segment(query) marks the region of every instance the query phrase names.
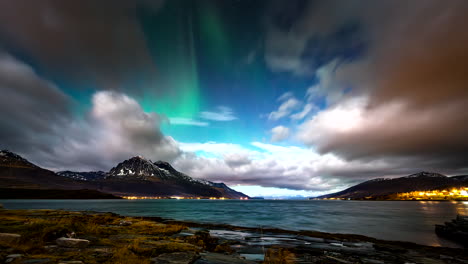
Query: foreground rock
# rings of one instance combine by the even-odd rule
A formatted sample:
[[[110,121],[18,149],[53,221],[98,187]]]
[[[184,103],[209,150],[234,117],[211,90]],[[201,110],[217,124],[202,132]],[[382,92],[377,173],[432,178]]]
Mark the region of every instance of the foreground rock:
[[[64,247],[73,248],[85,248],[89,245],[90,241],[88,240],[83,239],[67,238],[61,237],[63,238],[58,238],[56,241],[57,245]]]
[[[12,244],[19,243],[20,239],[21,239],[21,235],[17,234],[9,233],[0,233],[0,243],[3,244]]]
[[[455,219],[450,222],[447,222],[443,225],[435,225],[435,231],[437,235],[443,237],[461,244],[468,248],[468,217],[464,217],[459,215]]]
[[[162,254],[159,256],[155,258],[151,259],[152,260],[154,264],[191,264],[199,257],[196,253],[192,252],[177,252],[173,253],[168,253]]]
[[[202,254],[201,258],[194,263],[197,264],[255,264],[256,262],[243,259],[238,257],[239,256],[228,255],[216,253],[204,253],[206,254]]]
[[[5,263],[9,263],[14,261],[15,260],[23,257],[23,255],[21,254],[11,254],[6,256],[6,260]]]

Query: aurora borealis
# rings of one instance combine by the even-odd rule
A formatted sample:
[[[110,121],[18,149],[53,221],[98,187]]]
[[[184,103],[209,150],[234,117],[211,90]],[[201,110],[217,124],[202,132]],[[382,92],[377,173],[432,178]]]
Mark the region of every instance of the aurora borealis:
[[[369,178],[399,176],[423,170],[430,170],[451,175],[465,173],[468,166],[468,110],[468,81],[466,72],[468,57],[468,34],[463,26],[468,8],[466,1],[432,0],[421,2],[353,0],[349,1],[209,0],[126,0],[78,1],[66,0],[16,1],[0,0],[0,140],[0,147],[19,153],[41,166],[54,170],[108,170],[118,162],[133,155],[143,155],[153,160],[163,159],[172,163],[177,169],[194,177],[223,182],[250,195],[282,196],[319,194],[334,191]]]

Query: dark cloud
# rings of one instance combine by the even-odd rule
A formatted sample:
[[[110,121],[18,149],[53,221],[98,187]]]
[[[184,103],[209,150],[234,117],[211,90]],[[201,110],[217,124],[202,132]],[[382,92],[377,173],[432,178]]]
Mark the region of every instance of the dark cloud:
[[[162,5],[163,1],[159,0],[154,1],[144,0],[129,1],[123,0],[105,0],[101,1],[87,0],[82,1],[64,0],[50,0],[36,1],[20,0],[16,1],[0,0],[0,37],[5,44],[24,54],[27,54],[43,68],[60,75],[62,74],[81,83],[98,83],[109,89],[119,88],[123,82],[138,76],[140,80],[144,78],[148,79],[155,74],[155,68],[151,60],[143,32],[136,16],[137,8],[141,7],[147,10],[158,10]]]
[[[0,51],[0,88],[1,92],[0,101],[0,136],[2,147],[23,153],[31,152],[38,153],[50,151],[51,147],[50,142],[60,137],[60,133],[59,128],[68,123],[71,119],[69,108],[73,101],[52,84],[38,76],[30,66],[20,62],[8,54]]]
[[[358,57],[334,56],[315,72],[319,82],[311,91],[327,98],[328,107],[304,123],[299,129],[299,138],[307,144],[316,146],[323,153],[334,152],[350,160],[366,160],[405,157],[414,161],[413,167],[427,166],[453,172],[467,167],[468,161],[468,113],[466,109],[468,102],[468,32],[464,27],[468,5],[466,1],[435,1],[418,2],[380,1],[317,1],[294,25],[286,37],[299,42],[284,48],[298,47],[297,56],[290,59],[296,62],[289,70],[296,74],[308,69],[307,58],[300,57],[307,48],[306,43],[312,38],[323,39],[351,21],[355,21],[360,28],[354,35],[367,43],[365,52]],[[394,167],[405,166],[405,163],[393,163]]]
[[[229,155],[225,155],[224,160],[227,165],[232,168],[233,167],[239,167],[251,164],[252,162],[252,161],[247,155],[237,154],[227,154]]]

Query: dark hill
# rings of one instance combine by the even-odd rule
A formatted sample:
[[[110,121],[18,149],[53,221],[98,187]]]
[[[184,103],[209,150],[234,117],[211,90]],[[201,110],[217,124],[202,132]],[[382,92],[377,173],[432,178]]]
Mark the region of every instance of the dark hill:
[[[434,190],[468,186],[468,176],[460,176],[448,177],[442,174],[426,172],[422,172],[403,177],[387,179],[385,178],[380,178],[367,181],[356,185],[342,191],[317,197],[318,198],[341,198],[362,199],[368,197],[377,197],[406,192]]]

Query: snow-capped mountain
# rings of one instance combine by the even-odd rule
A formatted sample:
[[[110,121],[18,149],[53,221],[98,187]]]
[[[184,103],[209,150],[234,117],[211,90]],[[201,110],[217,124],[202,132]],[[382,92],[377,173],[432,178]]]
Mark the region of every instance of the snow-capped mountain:
[[[56,173],[60,176],[82,181],[93,181],[100,180],[104,179],[107,175],[107,173],[102,171],[81,172],[65,171],[60,171]]]
[[[195,179],[174,169],[169,163],[161,161],[153,162],[142,157],[134,157],[120,163],[108,172],[83,172],[63,171],[55,173],[35,165],[17,154],[7,151],[0,151],[0,188],[7,188],[13,190],[11,194],[14,194],[15,190],[32,190],[49,190],[53,189],[53,191],[62,190],[61,196],[66,196],[68,190],[88,190],[97,190],[90,196],[98,198],[103,198],[107,197],[103,192],[121,196],[161,196],[165,197],[174,196],[197,197],[225,197],[234,199],[248,197],[244,194],[231,189],[224,184]],[[77,193],[70,192],[71,198]]]
[[[428,172],[423,171],[418,173],[412,174],[408,176],[402,177],[405,178],[412,178],[425,177],[442,178],[446,178],[447,176],[438,173]]]
[[[195,179],[185,174],[178,171],[172,167],[170,163],[163,161],[159,161],[153,162],[150,160],[140,156],[136,156],[120,163],[109,171],[106,176],[106,180],[118,180],[122,181],[129,180],[133,181],[136,180],[155,181],[169,183],[175,183],[193,191],[199,189],[210,190],[216,194],[213,195],[217,197],[219,196],[231,198],[235,198],[248,197],[244,194],[236,191],[230,188],[223,183],[215,183],[207,180]]]
[[[108,178],[114,177],[119,178],[135,178],[144,179],[151,180],[149,179],[172,180],[179,180],[194,181],[191,177],[179,172],[172,167],[169,163],[161,161],[153,162],[140,156],[136,156],[124,161],[120,163],[115,167],[111,169],[107,175]]]

